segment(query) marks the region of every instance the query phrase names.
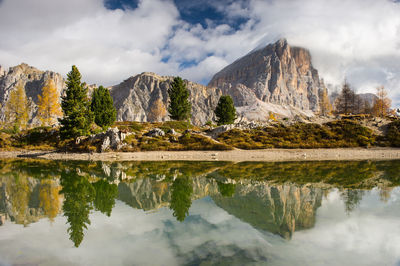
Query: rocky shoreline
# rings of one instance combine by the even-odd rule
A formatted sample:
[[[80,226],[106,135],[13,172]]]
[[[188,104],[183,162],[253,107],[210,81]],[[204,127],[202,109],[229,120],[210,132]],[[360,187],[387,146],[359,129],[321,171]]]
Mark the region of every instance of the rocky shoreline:
[[[0,159],[33,158],[55,160],[116,161],[233,161],[237,162],[244,161],[264,161],[268,162],[289,161],[330,161],[341,160],[345,161],[354,160],[400,160],[400,148],[335,148],[331,149],[276,149],[254,150],[239,150],[239,149],[228,151],[160,151],[138,152],[116,152],[94,153],[65,153],[54,151],[0,151]]]

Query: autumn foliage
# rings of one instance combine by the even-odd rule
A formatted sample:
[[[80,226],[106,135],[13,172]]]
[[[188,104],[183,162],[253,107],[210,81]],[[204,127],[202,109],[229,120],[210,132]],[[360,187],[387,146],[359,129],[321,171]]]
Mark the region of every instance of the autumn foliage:
[[[11,92],[9,99],[5,106],[6,108],[5,112],[6,118],[12,126],[15,132],[17,132],[22,129],[26,128],[29,117],[29,107],[28,102],[24,88],[22,84],[23,83],[19,83],[16,88],[16,89]]]
[[[59,101],[59,94],[53,80],[49,79],[46,83],[42,89],[42,93],[38,97],[38,116],[43,126],[48,126],[53,124],[57,121],[56,119],[62,115],[61,107]]]
[[[376,96],[378,97],[375,102],[373,106],[373,114],[376,116],[384,117],[384,116],[388,115],[390,111],[391,101],[387,96],[387,93],[384,87],[382,86],[381,86],[376,89],[377,91]]]

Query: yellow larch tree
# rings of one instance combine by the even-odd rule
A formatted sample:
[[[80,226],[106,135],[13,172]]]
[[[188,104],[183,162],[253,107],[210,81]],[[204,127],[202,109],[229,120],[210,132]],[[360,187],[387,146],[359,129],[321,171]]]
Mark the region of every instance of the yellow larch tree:
[[[50,78],[42,89],[42,93],[38,97],[38,116],[43,126],[47,126],[51,125],[56,122],[57,117],[61,116],[62,114],[59,99],[59,94],[53,80]]]
[[[26,128],[29,117],[29,107],[28,102],[24,88],[23,84],[20,81],[17,85],[15,90],[11,91],[10,96],[6,104],[5,109],[6,120],[12,125],[15,132],[17,132],[21,129]]]
[[[150,108],[150,110],[148,116],[148,120],[151,122],[157,122],[161,120],[167,113],[167,110],[162,100],[160,98],[156,100],[155,100]]]
[[[61,208],[61,204],[59,194],[60,189],[61,191],[61,186],[57,184],[54,180],[48,179],[46,180],[42,180],[40,186],[39,196],[40,202],[40,207],[44,209],[43,210],[45,214],[50,220],[52,223],[59,212]]]
[[[331,115],[333,107],[332,106],[330,102],[328,94],[328,91],[325,87],[324,89],[320,91],[319,96],[320,114],[321,115],[325,116],[327,115]]]
[[[376,89],[377,91],[376,96],[378,97],[377,98],[373,106],[373,114],[376,116],[384,117],[384,116],[388,115],[389,111],[390,111],[391,101],[387,96],[387,93],[384,87],[382,86],[381,86]]]

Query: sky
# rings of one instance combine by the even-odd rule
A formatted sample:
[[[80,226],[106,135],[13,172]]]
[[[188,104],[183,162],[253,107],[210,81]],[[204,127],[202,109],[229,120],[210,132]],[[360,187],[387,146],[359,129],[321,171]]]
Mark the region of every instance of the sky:
[[[337,87],[346,78],[357,92],[374,92],[377,85],[384,85],[388,90],[394,106],[400,107],[400,2],[391,0],[196,0],[52,0],[0,0],[0,65],[10,67],[24,62],[43,70],[52,70],[66,75],[75,63],[87,83],[108,86],[117,84],[131,76],[144,72],[154,72],[161,75],[176,75],[206,85],[214,74],[240,57],[257,47],[262,47],[281,38],[286,38],[290,45],[304,47],[310,50],[314,65],[326,83]]]

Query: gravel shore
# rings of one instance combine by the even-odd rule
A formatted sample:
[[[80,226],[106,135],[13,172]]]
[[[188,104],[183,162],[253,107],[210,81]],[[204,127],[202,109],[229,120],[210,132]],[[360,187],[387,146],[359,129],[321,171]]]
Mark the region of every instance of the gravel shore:
[[[39,158],[55,160],[82,160],[105,161],[166,161],[170,160],[177,161],[181,160],[190,161],[285,161],[313,161],[336,160],[391,160],[400,159],[400,148],[336,148],[334,149],[277,149],[255,150],[210,151],[163,151],[141,152],[121,152],[91,153],[63,153],[51,151],[6,151],[0,152],[0,159],[11,158]]]

